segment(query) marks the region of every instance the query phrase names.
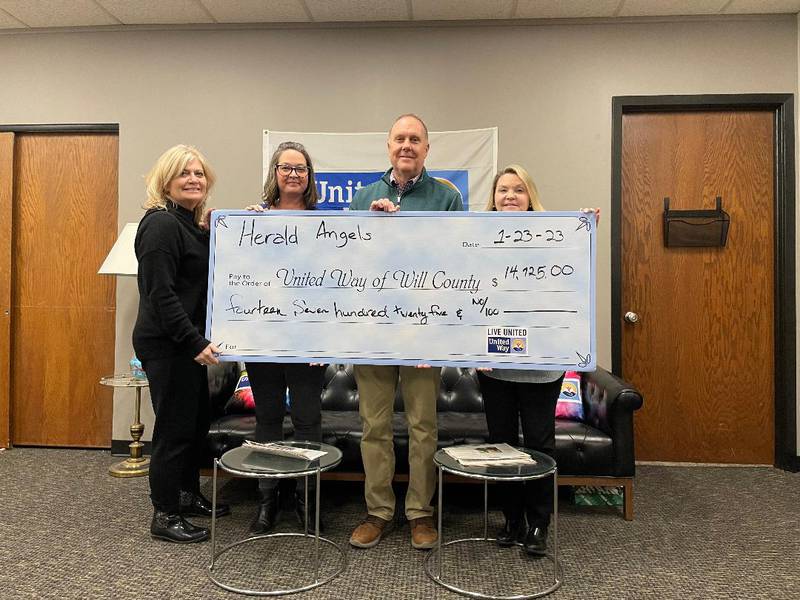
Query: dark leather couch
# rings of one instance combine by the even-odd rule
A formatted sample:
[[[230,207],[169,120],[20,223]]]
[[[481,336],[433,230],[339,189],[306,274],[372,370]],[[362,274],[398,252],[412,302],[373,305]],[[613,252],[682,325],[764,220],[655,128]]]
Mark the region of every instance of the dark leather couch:
[[[596,371],[582,374],[583,422],[556,419],[556,456],[560,484],[624,487],[623,514],[628,521],[633,518],[634,441],[633,413],[643,405],[640,393],[628,383],[599,367]],[[351,365],[334,364],[327,367],[322,398],[322,421],[323,441],[339,448],[343,453],[343,461],[337,469],[324,475],[338,479],[362,479],[363,471],[359,446],[362,433],[358,410],[358,394]],[[487,440],[487,430],[477,378],[474,369],[448,367],[442,369],[442,383],[438,401],[439,447],[468,443],[479,443]],[[213,458],[241,444],[245,438],[254,438],[255,416],[251,413],[226,413],[225,407],[234,389],[238,375],[237,365],[229,363],[210,369],[209,381],[212,398],[212,423],[208,438],[206,462],[211,466]],[[407,479],[408,463],[408,441],[406,423],[402,409],[402,399],[398,392],[393,420],[397,479]],[[292,436],[291,422],[287,416],[283,429],[287,438]]]

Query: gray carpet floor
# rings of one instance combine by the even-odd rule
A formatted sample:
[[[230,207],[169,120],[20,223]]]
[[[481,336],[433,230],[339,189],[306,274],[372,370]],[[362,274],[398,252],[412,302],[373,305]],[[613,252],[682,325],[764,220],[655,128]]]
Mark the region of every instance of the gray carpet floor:
[[[637,472],[634,522],[624,521],[618,508],[576,507],[563,500],[560,505],[559,550],[564,583],[550,598],[645,599],[747,599],[751,598],[800,599],[800,475],[767,468],[640,466]],[[118,599],[139,598],[208,599],[242,597],[217,588],[207,577],[211,548],[210,543],[182,546],[151,540],[148,530],[150,515],[147,478],[119,479],[108,476],[107,467],[118,459],[103,451],[26,449],[0,451],[0,598]],[[460,597],[434,584],[424,572],[425,553],[410,548],[408,526],[403,524],[371,550],[355,550],[346,543],[352,528],[364,514],[360,483],[322,482],[327,537],[343,547],[348,562],[344,572],[324,586],[301,596],[310,599],[403,599]],[[554,574],[548,561],[522,558],[518,548],[500,550],[488,544],[450,548],[443,565],[445,576],[456,584],[492,594],[522,593],[546,585]],[[308,578],[314,544],[294,536],[246,545],[221,556],[214,571],[235,586],[288,586]],[[481,486],[445,483],[445,539],[483,534]],[[233,504],[233,515],[217,521],[219,547],[243,537],[255,510],[254,481],[224,479],[220,486],[221,498]],[[329,575],[338,558],[332,548],[323,544],[321,576]],[[291,510],[283,510],[277,531],[297,531]],[[490,512],[490,531],[502,525],[499,511]],[[210,496],[212,482],[204,478],[203,491]]]

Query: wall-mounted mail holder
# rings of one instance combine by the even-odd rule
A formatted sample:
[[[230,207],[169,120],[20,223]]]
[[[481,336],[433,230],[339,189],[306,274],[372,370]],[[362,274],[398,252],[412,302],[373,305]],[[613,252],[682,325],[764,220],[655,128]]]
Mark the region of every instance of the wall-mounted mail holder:
[[[722,209],[722,197],[716,197],[716,209],[698,210],[669,210],[670,199],[666,196],[664,203],[663,223],[664,227],[664,246],[669,247],[725,247],[730,221],[730,215]]]

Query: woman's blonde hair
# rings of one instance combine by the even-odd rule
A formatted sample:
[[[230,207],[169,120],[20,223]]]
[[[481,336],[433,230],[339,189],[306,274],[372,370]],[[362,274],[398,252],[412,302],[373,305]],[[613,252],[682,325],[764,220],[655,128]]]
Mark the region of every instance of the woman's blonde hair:
[[[316,186],[314,170],[310,155],[302,144],[292,141],[285,141],[280,144],[274,152],[269,163],[267,179],[263,188],[262,198],[268,207],[272,208],[278,203],[280,195],[277,179],[276,169],[280,156],[284,151],[293,150],[302,154],[305,159],[308,170],[307,186],[303,195],[303,199],[306,209],[317,209],[318,195]]]
[[[540,201],[538,190],[530,175],[522,166],[515,164],[511,164],[502,169],[494,178],[491,192],[489,200],[484,210],[489,211],[496,211],[494,199],[497,185],[500,178],[506,174],[513,174],[519,177],[525,186],[529,197],[529,206],[528,210],[535,211],[541,211],[545,210]]]
[[[200,223],[208,196],[216,180],[216,176],[201,152],[192,146],[180,144],[170,148],[162,154],[145,178],[146,186],[146,198],[143,208],[148,209],[158,208],[165,209],[174,202],[169,198],[167,190],[169,183],[179,175],[191,161],[196,159],[202,166],[207,184],[206,191],[206,196],[193,212],[195,223]]]

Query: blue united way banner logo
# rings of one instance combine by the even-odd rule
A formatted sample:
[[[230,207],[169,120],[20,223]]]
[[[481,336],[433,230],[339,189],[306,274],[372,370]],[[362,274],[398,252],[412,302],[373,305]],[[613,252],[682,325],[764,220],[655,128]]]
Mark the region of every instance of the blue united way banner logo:
[[[319,197],[318,208],[325,210],[342,210],[348,208],[357,191],[380,179],[385,171],[362,171],[358,172],[315,172],[316,183]],[[460,192],[465,211],[469,209],[469,174],[467,170],[429,170],[428,174],[445,184]]]
[[[384,171],[365,171],[361,172],[319,172],[315,173],[318,196],[318,208],[328,210],[342,210],[347,209],[358,190],[378,180],[382,175]]]

